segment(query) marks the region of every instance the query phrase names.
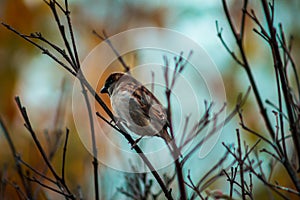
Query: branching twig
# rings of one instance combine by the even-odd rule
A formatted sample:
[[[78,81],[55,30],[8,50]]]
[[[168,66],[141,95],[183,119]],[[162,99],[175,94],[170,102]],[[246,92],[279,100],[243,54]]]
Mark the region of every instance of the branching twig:
[[[75,198],[62,178],[58,175],[48,158],[45,151],[36,135],[35,131],[33,129],[30,121],[25,107],[23,107],[19,98],[20,97],[16,97],[15,100],[23,118],[25,122],[24,125],[26,128],[30,133],[34,142],[38,149],[38,150],[47,166],[51,172],[53,176],[54,176],[58,183],[57,185],[61,191],[61,193],[65,194],[66,196],[70,196],[71,199],[75,199]],[[64,192],[65,190],[67,193],[67,194]]]
[[[18,159],[18,154],[12,139],[10,136],[9,132],[4,123],[0,115],[0,127],[1,127],[3,131],[7,141],[8,141],[9,147],[12,153],[14,159],[18,174],[21,180],[22,184],[25,189],[27,198],[32,198],[32,192],[30,187],[24,176],[23,171],[23,169]]]
[[[118,58],[119,61],[123,67],[125,71],[125,72],[130,73],[130,68],[126,63],[123,58],[119,53],[115,47],[113,45],[111,41],[104,30],[103,31],[103,36],[99,35],[95,30],[93,30],[93,34],[97,36],[97,37],[103,41],[105,41],[107,43],[114,53]]]
[[[19,32],[8,25],[4,23],[1,24],[7,28],[7,29],[13,32],[30,43],[35,46],[65,69],[78,79],[85,88],[94,96],[96,100],[114,122],[114,116],[110,110],[85,78],[83,74],[80,69],[80,64],[78,58],[76,47],[75,40],[72,29],[71,24],[70,15],[69,17],[70,12],[68,9],[68,3],[69,2],[65,1],[65,9],[57,2],[54,0],[47,1],[43,1],[49,6],[52,12],[58,27],[59,32],[63,40],[68,53],[67,55],[64,49],[59,48],[58,46],[45,39],[40,36],[36,35],[27,36]],[[151,171],[161,187],[165,195],[168,199],[172,199],[170,192],[166,187],[159,175],[155,170],[150,162],[143,153],[141,149],[136,145],[135,150],[142,158]],[[71,42],[69,42],[66,34],[64,25],[60,21],[60,20],[56,7],[58,5],[58,9],[63,12],[67,19],[68,23],[68,27],[70,32]],[[34,39],[38,39],[52,47],[55,52],[64,57],[68,64],[63,63],[63,61],[59,60],[56,55],[51,52],[33,40]],[[130,135],[126,133],[125,129],[121,130],[121,131],[129,142],[133,144],[134,142]],[[95,175],[95,180],[98,180],[97,174],[93,174]],[[95,191],[97,197],[98,192],[97,187]],[[121,56],[119,56],[119,60],[123,60]],[[47,165],[51,166],[49,160]],[[105,38],[107,39],[107,35],[104,33]],[[50,169],[52,173],[55,171]],[[95,168],[94,172],[98,170]],[[82,91],[85,91],[84,87]]]
[[[250,92],[250,87],[249,87],[246,93],[243,97],[242,97],[241,93],[239,96],[235,107],[231,112],[225,119],[225,120],[221,122],[218,124],[213,125],[213,127],[206,136],[193,147],[184,157],[182,161],[183,164],[198,150],[201,145],[211,137],[212,137],[214,133],[220,129],[226,124],[235,116],[246,101]],[[214,123],[216,123],[215,121]]]

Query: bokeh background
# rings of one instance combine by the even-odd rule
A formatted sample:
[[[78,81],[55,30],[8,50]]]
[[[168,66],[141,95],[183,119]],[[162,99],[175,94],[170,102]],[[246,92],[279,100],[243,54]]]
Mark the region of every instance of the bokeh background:
[[[86,198],[91,199],[93,195],[92,157],[83,145],[76,132],[76,128],[73,121],[71,96],[74,78],[34,47],[2,27],[0,28],[0,114],[7,126],[23,159],[36,168],[41,169],[45,168],[40,156],[34,146],[29,134],[25,129],[19,112],[14,101],[15,95],[19,96],[26,107],[34,127],[38,134],[40,139],[54,155],[53,160],[54,165],[59,168],[61,161],[63,132],[67,126],[71,131],[67,161],[67,180],[73,189],[80,186]],[[92,34],[92,30],[100,31],[105,30],[110,36],[132,28],[151,26],[168,28],[180,32],[195,41],[206,51],[218,68],[222,75],[226,91],[228,109],[233,107],[238,93],[245,92],[249,84],[248,80],[243,70],[232,59],[228,54],[217,37],[215,21],[218,20],[219,26],[223,27],[223,36],[233,50],[236,48],[222,9],[221,1],[216,0],[208,1],[201,0],[177,1],[130,1],[90,0],[86,1],[70,0],[70,4],[73,26],[77,40],[80,60],[84,59],[95,46],[99,44],[99,39]],[[42,0],[0,0],[0,21],[7,23],[22,33],[41,32],[48,39],[62,44],[51,12]],[[263,99],[272,99],[276,97],[272,64],[269,50],[265,42],[252,32],[254,25],[248,20],[246,31],[246,51]],[[293,55],[297,65],[300,61],[300,24],[299,20],[300,2],[296,0],[275,1],[276,23],[282,22],[286,35],[293,35]],[[111,199],[119,197],[116,187],[122,186],[124,180],[120,179],[125,173],[110,168],[104,165],[100,165],[100,182],[102,199]],[[220,153],[221,142],[234,143],[235,139],[235,130],[238,126],[237,120],[233,120],[230,124],[223,129],[219,144],[207,157],[189,163],[190,167],[210,165]],[[0,130],[0,170],[2,177],[6,176],[10,179],[17,181],[12,158],[10,150],[2,132]],[[246,121],[253,129],[260,130],[262,124],[257,114],[257,108],[251,94],[244,109]],[[239,19],[242,5],[240,0],[232,0],[228,2],[234,19]],[[287,176],[283,176],[285,171],[278,167],[273,177],[283,185],[290,186],[290,181]],[[252,1],[249,6],[258,11],[257,15],[263,19],[260,2]],[[224,179],[212,185],[212,189],[219,188],[227,192],[228,188]],[[138,62],[137,57],[133,54],[124,56],[126,61],[133,66]],[[98,141],[101,148],[98,153],[106,156],[105,144]],[[243,134],[243,138],[252,144],[256,139]],[[256,196],[265,195],[267,191],[259,190],[258,182]],[[6,192],[11,193],[11,198],[15,197],[15,189],[8,187]],[[201,167],[194,175],[196,180],[201,176]],[[50,193],[51,198],[61,198]],[[235,20],[238,26],[239,21]]]

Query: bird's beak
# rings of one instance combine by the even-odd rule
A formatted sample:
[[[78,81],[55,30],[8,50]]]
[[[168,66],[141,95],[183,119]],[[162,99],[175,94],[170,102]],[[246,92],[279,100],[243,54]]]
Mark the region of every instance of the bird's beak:
[[[108,93],[108,91],[106,87],[104,85],[103,87],[100,91],[100,93]]]

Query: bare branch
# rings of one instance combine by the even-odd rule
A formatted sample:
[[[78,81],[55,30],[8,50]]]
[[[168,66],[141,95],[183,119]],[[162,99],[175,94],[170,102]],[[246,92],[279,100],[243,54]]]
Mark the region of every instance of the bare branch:
[[[18,154],[16,150],[16,148],[11,137],[10,136],[9,132],[4,123],[0,115],[0,127],[1,127],[3,131],[7,141],[8,141],[9,147],[12,153],[14,159],[18,174],[21,180],[22,184],[25,189],[27,198],[32,198],[32,193],[31,189],[29,185],[25,179],[23,172],[23,169],[18,159]]]
[[[93,30],[93,34],[97,36],[97,37],[103,41],[105,41],[109,46],[118,58],[119,61],[123,67],[125,71],[125,72],[130,73],[130,68],[126,63],[123,58],[116,49],[112,43],[104,30],[103,31],[103,36],[99,35],[95,30]]]

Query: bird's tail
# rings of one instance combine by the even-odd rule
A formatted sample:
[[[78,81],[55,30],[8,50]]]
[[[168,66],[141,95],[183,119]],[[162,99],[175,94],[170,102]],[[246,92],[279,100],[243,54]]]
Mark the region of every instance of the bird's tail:
[[[175,143],[175,142],[171,137],[168,132],[167,129],[164,129],[160,135],[160,137],[162,137],[167,145],[168,145],[169,148],[175,157],[182,156],[180,151],[176,144]]]

